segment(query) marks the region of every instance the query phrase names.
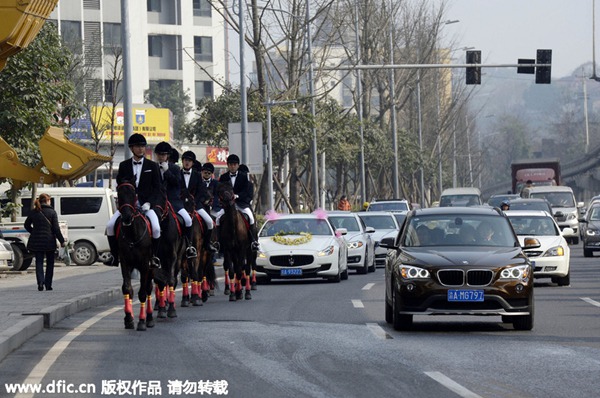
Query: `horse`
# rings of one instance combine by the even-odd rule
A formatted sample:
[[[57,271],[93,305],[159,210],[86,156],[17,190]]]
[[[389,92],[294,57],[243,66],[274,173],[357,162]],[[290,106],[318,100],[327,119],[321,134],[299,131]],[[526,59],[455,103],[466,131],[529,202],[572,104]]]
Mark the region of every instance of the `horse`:
[[[154,322],[151,303],[152,283],[152,271],[149,266],[152,256],[152,244],[151,227],[149,221],[137,208],[137,196],[135,186],[126,180],[117,186],[118,208],[121,215],[116,227],[119,256],[121,260],[121,269],[123,280],[122,290],[124,297],[125,329],[134,329],[134,320],[132,304],[133,290],[131,282],[131,275],[134,268],[140,272],[140,287],[138,293],[140,305],[139,321],[137,327],[137,331],[145,331],[147,327],[154,327]]]
[[[243,281],[246,288],[244,298],[247,300],[251,299],[251,285],[250,281],[251,273],[251,266],[256,255],[251,249],[250,244],[249,230],[250,226],[241,212],[237,210],[234,199],[233,187],[229,184],[224,183],[219,185],[217,190],[220,202],[224,213],[220,218],[219,233],[219,243],[224,256],[223,265],[226,273],[229,277],[229,299],[231,301],[239,300],[243,297],[242,286]]]
[[[186,258],[182,270],[181,279],[183,286],[183,290],[181,306],[186,308],[190,303],[194,306],[200,306],[208,300],[210,290],[214,285],[216,280],[216,276],[212,262],[212,253],[205,248],[204,241],[204,232],[207,228],[206,224],[195,208],[195,201],[193,196],[189,192],[184,198],[184,207],[188,212],[192,218],[192,242],[198,253],[197,257],[193,258]],[[189,288],[191,282],[191,300]]]
[[[160,223],[161,229],[161,236],[158,251],[158,255],[162,267],[154,272],[154,279],[156,286],[156,292],[158,307],[158,318],[176,318],[177,314],[175,306],[175,291],[177,284],[177,279],[181,266],[185,251],[185,239],[183,233],[183,220],[180,216],[176,214],[170,203],[166,200],[166,205],[161,215]]]

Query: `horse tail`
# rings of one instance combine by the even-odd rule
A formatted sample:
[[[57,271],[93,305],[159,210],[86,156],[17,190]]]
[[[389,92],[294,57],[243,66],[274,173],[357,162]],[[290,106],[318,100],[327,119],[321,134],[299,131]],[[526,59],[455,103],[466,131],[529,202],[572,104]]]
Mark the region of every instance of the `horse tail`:
[[[216,273],[214,265],[212,263],[212,256],[209,255],[209,261],[207,261],[205,273],[206,279],[210,286],[214,285],[216,281]]]

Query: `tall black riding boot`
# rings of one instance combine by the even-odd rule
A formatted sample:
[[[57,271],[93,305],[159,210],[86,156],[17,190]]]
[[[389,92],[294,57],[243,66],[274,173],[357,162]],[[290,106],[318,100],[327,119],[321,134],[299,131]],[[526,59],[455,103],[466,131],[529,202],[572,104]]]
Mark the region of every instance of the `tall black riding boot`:
[[[159,269],[161,268],[161,263],[159,258],[158,257],[158,253],[160,241],[160,238],[153,238],[152,241],[152,257],[151,261],[150,268]]]
[[[186,225],[184,228],[184,233],[186,241],[187,246],[186,251],[186,257],[189,258],[193,258],[197,257],[197,251],[195,247],[193,246],[192,241],[193,243],[192,234],[192,226],[187,227]]]
[[[251,224],[249,229],[249,233],[251,241],[251,250],[254,251],[258,251],[260,247],[260,246],[257,240],[256,235],[255,224]]]
[[[211,252],[217,252],[218,250],[211,240],[212,236],[213,229],[209,229],[207,228],[204,239],[204,245],[205,249]]]
[[[118,246],[117,237],[115,236],[107,236],[108,241],[110,249],[110,257],[102,263],[109,266],[115,266],[115,267],[119,266],[119,261]]]

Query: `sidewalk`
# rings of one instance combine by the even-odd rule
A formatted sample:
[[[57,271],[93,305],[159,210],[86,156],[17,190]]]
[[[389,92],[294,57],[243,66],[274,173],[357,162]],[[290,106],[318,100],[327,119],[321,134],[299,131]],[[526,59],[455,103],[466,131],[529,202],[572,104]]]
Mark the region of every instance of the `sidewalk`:
[[[26,271],[17,272],[0,270],[0,361],[10,353],[34,336],[65,318],[78,312],[122,298],[121,285],[122,285],[121,268],[103,266],[100,262],[90,266],[66,266],[62,263],[56,263],[52,291],[38,291],[34,264]]]

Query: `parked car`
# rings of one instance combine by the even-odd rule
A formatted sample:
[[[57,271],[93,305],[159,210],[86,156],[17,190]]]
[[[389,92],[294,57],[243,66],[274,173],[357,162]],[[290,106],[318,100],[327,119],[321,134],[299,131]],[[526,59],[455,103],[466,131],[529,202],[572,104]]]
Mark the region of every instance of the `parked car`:
[[[387,252],[386,248],[379,247],[379,242],[386,237],[396,237],[400,228],[394,216],[391,212],[361,212],[357,215],[363,220],[366,225],[375,229],[375,232],[371,235],[375,242],[375,258],[376,266],[385,266],[385,260]]]
[[[14,257],[13,250],[9,241],[2,239],[0,235],[0,267],[12,267]]]
[[[507,200],[512,203],[513,200],[520,198],[520,195],[516,194],[497,194],[490,196],[490,197],[487,202],[488,205],[492,207],[496,207],[500,208],[503,201]]]
[[[344,237],[347,243],[348,249],[348,269],[356,269],[357,273],[362,274],[369,272],[374,272],[376,268],[375,259],[375,245],[372,236],[376,229],[366,226],[363,220],[355,213],[340,211],[328,212],[328,218],[335,229],[345,228],[347,233]]]
[[[397,331],[411,328],[414,315],[500,315],[503,322],[512,322],[515,329],[532,330],[534,323],[533,280],[531,263],[523,251],[507,217],[498,209],[486,207],[437,207],[410,212],[397,240],[389,237],[382,240],[381,246],[389,249],[385,266],[385,318]],[[529,250],[541,246],[536,239],[527,239],[524,248]],[[442,233],[441,241],[426,240],[434,229]]]
[[[584,219],[581,220],[583,235],[582,239],[583,245],[583,251],[584,257],[593,257],[593,251],[600,251],[600,203],[596,203],[589,208]]]
[[[556,283],[560,286],[566,286],[570,284],[570,249],[563,235],[571,235],[569,228],[565,228],[562,232],[553,217],[545,211],[532,211],[510,210],[505,212],[511,222],[513,228],[519,239],[520,244],[524,246],[524,241],[529,237],[534,237],[540,242],[541,246],[535,249],[525,250],[525,253],[529,258],[534,269],[534,278],[551,278],[552,282]]]
[[[392,199],[388,200],[382,200],[372,201],[366,211],[406,211],[410,210],[410,206],[408,201],[403,199]]]
[[[271,219],[266,221],[259,232],[259,242],[261,248],[257,255],[256,268],[258,276],[268,279],[323,278],[336,282],[348,278],[348,272],[347,263],[348,251],[344,236],[348,232],[343,228],[339,228],[336,232],[327,218],[311,214],[293,214],[280,216],[276,219]]]

